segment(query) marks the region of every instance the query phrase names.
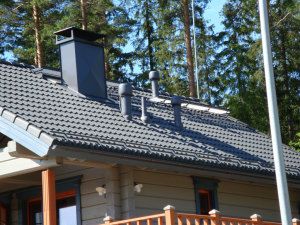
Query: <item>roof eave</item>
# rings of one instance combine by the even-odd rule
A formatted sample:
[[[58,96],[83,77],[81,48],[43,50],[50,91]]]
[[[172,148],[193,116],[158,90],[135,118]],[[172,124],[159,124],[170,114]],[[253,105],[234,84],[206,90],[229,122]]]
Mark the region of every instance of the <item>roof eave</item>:
[[[203,171],[216,173],[226,175],[227,173],[229,177],[233,175],[248,177],[247,179],[251,177],[253,182],[257,179],[269,180],[274,183],[275,179],[275,175],[274,172],[268,172],[268,173],[261,171],[247,170],[228,168],[226,169],[213,166],[191,163],[180,161],[157,159],[149,157],[143,157],[134,155],[124,154],[123,153],[121,158],[119,153],[107,151],[95,151],[95,149],[91,149],[80,147],[60,145],[57,142],[49,152],[49,156],[60,157],[70,157],[76,159],[91,161],[100,161],[106,163],[125,165],[139,167],[146,167],[156,169],[169,170],[175,172],[189,173],[194,175],[199,174]],[[300,186],[299,177],[288,176],[288,181],[294,183],[298,186]]]
[[[39,156],[43,157],[47,155],[49,150],[53,143],[54,139],[43,131],[28,122],[15,114],[1,107],[0,108],[0,132],[23,146]]]

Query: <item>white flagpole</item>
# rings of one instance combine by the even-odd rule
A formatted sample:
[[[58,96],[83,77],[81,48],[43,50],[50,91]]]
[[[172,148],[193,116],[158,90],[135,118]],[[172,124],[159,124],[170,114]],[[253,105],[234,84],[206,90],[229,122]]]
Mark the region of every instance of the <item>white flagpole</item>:
[[[197,45],[196,41],[195,24],[195,17],[194,0],[192,0],[192,11],[193,27],[193,34],[194,50],[194,55],[195,61],[194,59],[195,67],[195,74],[197,89],[197,98],[200,99],[199,81],[198,73],[198,69],[197,52]]]
[[[272,62],[272,54],[271,50],[269,28],[268,13],[267,9],[266,0],[259,0],[259,5],[260,19],[262,42],[263,52],[264,66],[266,85],[268,104],[270,125],[272,141],[275,170],[278,195],[282,225],[292,225],[292,220],[290,204],[287,182],[284,159],[282,144],[279,121],[277,102],[275,86],[273,67]]]

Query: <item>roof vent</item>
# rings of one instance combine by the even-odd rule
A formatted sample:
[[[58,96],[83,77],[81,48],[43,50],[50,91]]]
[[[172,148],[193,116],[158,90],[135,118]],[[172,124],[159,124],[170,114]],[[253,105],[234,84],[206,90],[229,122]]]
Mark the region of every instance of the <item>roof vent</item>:
[[[171,99],[171,103],[173,107],[174,111],[174,114],[175,126],[180,127],[182,127],[181,116],[181,100],[180,96],[173,96]]]
[[[141,103],[142,111],[141,119],[145,124],[148,120],[147,111],[147,102],[146,97],[142,97],[141,99]]]
[[[103,46],[95,42],[97,39],[105,37],[103,35],[92,32],[79,29],[74,27],[70,27],[56,32],[56,44],[59,45],[60,50],[60,54],[62,78],[64,84],[68,85],[69,88],[85,96],[99,98],[107,98],[107,93],[104,62],[104,50]]]
[[[160,79],[159,72],[157,71],[150,71],[149,76],[150,82],[151,80],[152,91],[152,95],[154,98],[159,96],[159,87],[158,83],[159,77]]]
[[[120,85],[119,83],[119,88],[120,106],[121,113],[127,121],[132,119],[132,111],[131,98],[133,94],[132,93],[132,87],[130,83],[121,83]]]

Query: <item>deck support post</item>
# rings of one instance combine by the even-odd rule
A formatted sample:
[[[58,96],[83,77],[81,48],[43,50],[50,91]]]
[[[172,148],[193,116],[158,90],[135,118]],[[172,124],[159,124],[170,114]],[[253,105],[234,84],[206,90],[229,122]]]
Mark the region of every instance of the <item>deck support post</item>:
[[[253,224],[257,225],[261,225],[262,223],[262,217],[261,216],[257,214],[252,214],[254,215],[250,216],[251,220],[256,223]]]
[[[165,224],[168,225],[175,225],[175,207],[170,205],[168,205],[163,209],[165,212]]]
[[[56,200],[55,179],[55,175],[53,171],[49,169],[48,169],[42,172],[42,185],[43,205],[43,224],[46,225],[57,225],[56,210]]]
[[[109,216],[106,216],[103,220],[105,225],[108,225],[113,222],[113,218]]]
[[[293,218],[292,220],[292,224],[295,225],[300,225],[300,220],[296,218]]]
[[[221,215],[219,214],[221,214],[218,210],[214,209],[210,211],[209,214],[212,218],[211,221],[211,225],[220,225],[220,219]]]

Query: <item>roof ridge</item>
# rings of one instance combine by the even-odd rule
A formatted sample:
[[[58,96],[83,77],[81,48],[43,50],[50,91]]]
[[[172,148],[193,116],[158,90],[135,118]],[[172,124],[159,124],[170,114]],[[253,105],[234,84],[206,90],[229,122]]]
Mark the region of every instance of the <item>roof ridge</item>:
[[[38,68],[33,65],[24,63],[18,62],[15,61],[11,62],[4,60],[0,60],[0,64],[10,65],[19,67],[28,68],[34,69]]]
[[[42,67],[40,68],[33,65],[15,62],[11,62],[3,60],[0,60],[0,64],[3,64],[16,66],[26,68],[36,69],[38,71],[33,71],[31,72],[36,73],[39,71],[42,71],[43,69],[48,70],[52,70],[56,72],[60,71],[61,70],[57,68],[47,67],[48,66]],[[220,106],[216,106],[202,101],[201,100],[194,97],[180,95],[183,101],[187,101],[190,103],[188,104],[195,104],[208,107],[217,109],[224,110],[228,111],[228,109],[224,107]],[[147,92],[150,93],[151,93],[151,89],[147,88],[139,87],[135,85],[132,85],[134,89],[134,90]],[[163,96],[161,97],[167,97],[172,98],[170,97],[177,95],[164,91],[163,91],[159,93]],[[121,83],[117,81],[107,80],[107,82],[113,84],[117,85]],[[191,102],[188,101],[193,101]]]

